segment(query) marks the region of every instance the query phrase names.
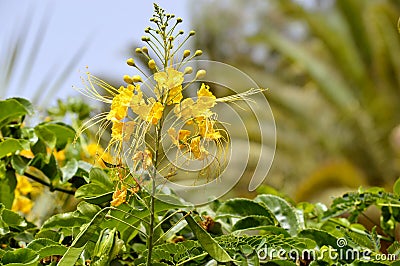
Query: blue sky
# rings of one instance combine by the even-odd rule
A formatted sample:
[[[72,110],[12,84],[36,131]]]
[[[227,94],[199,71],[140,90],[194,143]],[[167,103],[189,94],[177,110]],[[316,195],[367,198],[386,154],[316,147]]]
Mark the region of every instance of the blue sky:
[[[0,58],[15,35],[12,33],[23,31],[24,20],[29,22],[19,58],[17,58],[17,68],[5,93],[3,87],[2,97],[21,96],[31,99],[44,80],[47,88],[40,92],[43,98],[38,102],[43,105],[54,104],[57,98],[78,94],[71,86],[81,86],[80,76],[86,71],[87,65],[90,72],[112,78],[116,80],[126,74],[133,74],[132,69],[125,64],[126,59],[133,54],[126,48],[139,43],[145,27],[150,25],[149,19],[153,13],[153,2],[125,0],[114,1],[96,0],[60,0],[56,1],[46,0],[37,1],[27,0],[0,0],[0,47],[1,51]],[[190,20],[188,12],[188,1],[157,0],[157,3],[169,13],[173,13],[185,19],[182,26],[185,31],[190,30]],[[63,68],[83,44],[87,49],[70,70],[66,79],[57,89],[55,95],[46,94],[55,82],[55,78],[59,77]],[[35,58],[32,63],[27,59],[33,47],[33,37],[43,30],[40,24],[45,17],[47,30],[37,49],[35,49]],[[32,71],[26,71],[26,64]]]

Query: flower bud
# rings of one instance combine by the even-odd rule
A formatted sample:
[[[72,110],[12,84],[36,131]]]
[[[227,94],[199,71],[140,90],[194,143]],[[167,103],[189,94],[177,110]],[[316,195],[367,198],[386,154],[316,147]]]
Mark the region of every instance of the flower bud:
[[[183,30],[179,30],[178,34],[180,35],[184,34],[184,31]]]
[[[203,52],[201,51],[203,50],[196,50],[194,57],[195,56],[201,56]]]
[[[197,71],[196,75],[196,79],[200,79],[204,77],[206,75],[206,71],[204,70],[200,70],[198,71]]]
[[[130,59],[127,59],[126,63],[130,66],[135,66],[135,63],[133,58],[128,58]]]
[[[184,74],[191,74],[193,72],[193,68],[191,67],[186,67],[184,70]]]
[[[145,42],[150,41],[150,38],[147,36],[143,36],[142,35],[141,40]]]
[[[195,35],[195,31],[193,30],[192,29],[189,33],[189,36],[191,36]]]
[[[154,60],[152,59],[148,61],[148,67],[151,69],[155,69],[156,68],[156,64]]]
[[[148,48],[145,46],[142,47],[142,52],[146,54],[148,54]]]
[[[183,22],[183,19],[180,17],[177,18],[177,23],[179,23]]]
[[[123,79],[127,84],[132,84],[133,82],[132,76],[131,78],[129,75],[125,75],[124,74]]]
[[[183,54],[183,58],[185,58],[189,56],[191,52],[189,51],[191,50],[184,50]]]
[[[136,82],[134,83],[139,82],[143,82],[141,77],[138,75],[134,75],[132,78],[133,82]]]
[[[141,48],[136,48],[135,51],[137,53],[141,53],[142,52]]]

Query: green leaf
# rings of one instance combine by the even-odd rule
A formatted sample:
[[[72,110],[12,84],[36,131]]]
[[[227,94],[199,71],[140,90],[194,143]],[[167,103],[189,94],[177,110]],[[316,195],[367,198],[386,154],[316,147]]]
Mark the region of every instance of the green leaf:
[[[274,261],[270,261],[262,265],[275,266],[295,266],[297,265],[293,262],[286,260],[272,260]]]
[[[5,223],[2,219],[2,213],[5,209],[4,204],[0,203],[0,236],[3,235],[8,234],[10,231],[9,227],[6,222]],[[1,259],[1,255],[0,257]]]
[[[46,257],[54,255],[63,255],[67,251],[67,247],[63,246],[57,242],[54,241],[50,239],[42,238],[37,238],[28,244],[27,248],[29,248],[38,252],[39,253],[39,257],[40,259]]]
[[[34,240],[27,245],[27,248],[29,248],[33,250],[39,250],[43,248],[44,247],[51,245],[59,245],[59,243],[53,240],[45,238],[38,238]]]
[[[0,142],[0,158],[2,158],[8,155],[9,154],[15,153],[15,152],[23,149],[22,145],[20,143],[17,139],[9,138],[2,142]]]
[[[9,98],[17,101],[22,105],[23,105],[26,110],[28,115],[32,115],[34,112],[34,108],[31,102],[28,100],[24,98],[16,97],[12,97],[14,98]]]
[[[49,239],[55,241],[55,242],[59,242],[61,238],[61,234],[58,232],[50,229],[48,230],[40,230],[35,236],[36,239],[43,238]]]
[[[218,208],[217,212],[217,216],[220,217],[228,216],[229,217],[235,217],[240,218],[254,215],[259,216],[263,216],[270,219],[271,223],[269,224],[275,224],[275,219],[273,214],[267,208],[260,204],[251,200],[242,198],[237,198],[231,199],[225,202]]]
[[[77,189],[75,193],[75,197],[78,198],[82,198],[91,203],[96,204],[100,204],[111,200],[112,199],[113,191],[111,186],[109,190],[106,190],[103,186],[96,184],[92,183],[81,186]]]
[[[46,145],[48,147],[51,149],[53,149],[55,148],[57,139],[55,134],[50,130],[46,127],[42,125],[39,125],[35,127],[35,133],[39,139],[43,141]]]
[[[249,229],[262,226],[274,225],[273,220],[271,224],[271,220],[269,217],[256,215],[251,215],[253,216],[248,216],[241,219],[237,221],[234,225],[232,229],[232,231],[247,229]]]
[[[295,236],[300,228],[299,227],[303,224],[298,217],[295,210],[288,202],[281,198],[277,196],[273,195],[267,195],[263,194],[265,195],[260,195],[255,198],[255,202],[258,202],[263,204],[273,213],[275,217],[278,221],[280,225],[290,233],[290,235]]]
[[[28,165],[30,161],[31,160],[22,156],[17,155],[13,155],[11,161],[12,166],[16,171],[18,174],[23,175],[25,172],[26,168]]]
[[[82,186],[78,188],[75,194],[75,198],[82,198],[91,203],[96,204],[100,204],[112,200],[112,195],[114,191],[114,185],[109,177],[104,171],[99,168],[92,168],[89,174],[90,183]]]
[[[61,259],[57,265],[58,266],[68,266],[75,265],[75,264],[82,252],[85,248],[85,244],[81,247],[77,248],[73,247],[69,247],[67,251]]]
[[[8,209],[4,209],[2,212],[1,217],[2,219],[7,225],[12,226],[20,226],[24,227],[28,225],[27,224],[23,217],[19,215],[19,214]]]
[[[28,248],[20,248],[22,249],[18,249],[11,251],[7,251],[4,255],[2,259],[2,263],[6,265],[7,264],[11,264],[17,265],[14,263],[20,263],[21,266],[24,265],[24,266],[33,265],[37,265],[37,261],[39,258],[39,254],[33,250]]]
[[[82,201],[78,204],[77,209],[81,214],[87,217],[90,217],[90,219],[100,211],[101,209],[99,206]]]
[[[99,185],[106,189],[108,192],[111,188],[112,191],[114,186],[110,178],[102,169],[98,168],[92,168],[89,174],[89,177],[91,182]]]
[[[234,232],[240,234],[245,233],[250,230],[253,231],[255,230],[260,231],[261,236],[262,235],[266,234],[271,235],[281,235],[288,238],[290,237],[290,235],[287,230],[283,229],[283,228],[272,225],[269,225],[265,226],[260,226],[247,228],[239,230],[237,230]]]
[[[85,245],[89,240],[92,236],[99,228],[100,223],[103,222],[105,215],[104,209],[102,209],[91,219],[89,223],[86,224],[82,227],[80,232],[76,237],[73,242],[71,246],[74,247],[81,247]]]
[[[54,155],[52,153],[50,156],[49,162],[44,164],[44,165],[39,168],[40,167],[36,167],[40,170],[51,180],[54,180],[59,177],[60,173],[60,170],[58,169],[58,165]]]
[[[228,262],[233,261],[233,260],[225,250],[212,238],[210,234],[205,231],[193,218],[191,215],[186,215],[185,219],[190,227],[197,238],[200,244],[207,253],[214,259],[219,262]]]
[[[12,204],[14,199],[14,191],[16,187],[17,183],[17,182],[14,170],[7,170],[5,175],[6,176],[2,178],[0,175],[0,203],[4,204],[5,208],[10,209],[12,208]]]
[[[75,136],[75,130],[70,126],[60,122],[47,122],[39,125],[42,128],[44,128],[50,131],[54,134],[56,138],[56,142],[55,146],[57,150],[61,150],[65,148],[65,146],[73,140]]]
[[[0,128],[4,126],[10,120],[18,118],[23,116],[29,113],[29,112],[26,107],[17,100],[12,98],[6,100],[0,101]]]
[[[400,242],[398,241],[394,241],[387,249],[388,254],[393,254],[397,256],[400,256]]]
[[[78,164],[77,160],[73,158],[73,159],[67,161],[67,163],[61,168],[62,176],[62,182],[66,182],[74,176],[78,169]]]
[[[400,178],[398,178],[393,187],[393,191],[396,195],[400,195]]]
[[[44,222],[43,226],[42,226],[41,230],[45,229],[56,228],[56,229],[61,228],[68,228],[79,227],[88,222],[90,220],[86,217],[82,217],[80,216],[75,212],[70,212],[68,213],[63,213],[54,215]]]

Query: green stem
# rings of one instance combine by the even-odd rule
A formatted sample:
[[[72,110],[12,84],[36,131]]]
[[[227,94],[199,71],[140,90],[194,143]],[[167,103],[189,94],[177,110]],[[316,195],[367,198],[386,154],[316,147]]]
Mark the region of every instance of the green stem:
[[[156,184],[156,180],[155,182],[157,172],[158,160],[159,145],[160,143],[162,124],[162,120],[160,120],[156,128],[156,132],[155,145],[153,161],[153,172],[151,177],[152,181],[152,186],[150,196],[150,216],[149,229],[147,241],[147,249],[148,251],[146,263],[147,266],[151,266],[152,251],[153,247],[153,242],[155,227],[155,204]]]

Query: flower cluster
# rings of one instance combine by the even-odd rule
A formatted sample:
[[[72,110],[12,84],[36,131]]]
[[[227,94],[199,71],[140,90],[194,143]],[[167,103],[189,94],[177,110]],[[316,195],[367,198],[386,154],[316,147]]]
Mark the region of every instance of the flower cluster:
[[[193,30],[186,34],[181,30],[177,31],[176,26],[181,23],[182,19],[172,14],[167,14],[155,4],[155,13],[150,20],[155,26],[146,28],[142,40],[146,45],[135,50],[147,63],[146,69],[142,69],[132,57],[127,60],[127,64],[138,71],[140,75],[124,75],[123,79],[126,85],[117,89],[87,72],[87,86],[82,92],[90,97],[103,101],[111,106],[110,111],[96,116],[90,122],[94,124],[101,123],[102,133],[107,128],[111,127],[111,138],[106,151],[112,153],[116,159],[115,164],[120,164],[122,155],[129,165],[133,165],[130,170],[132,174],[142,175],[147,174],[154,179],[156,171],[160,171],[159,167],[165,151],[160,143],[166,139],[162,132],[167,132],[167,137],[172,141],[172,145],[177,148],[179,153],[189,160],[208,160],[210,156],[207,143],[212,142],[216,144],[217,149],[223,149],[223,143],[229,141],[220,126],[216,114],[211,110],[218,102],[231,100],[236,98],[217,99],[207,84],[203,83],[199,84],[195,99],[185,97],[185,90],[197,84],[206,74],[206,70],[199,70],[194,74],[189,62],[202,54],[201,50],[192,51],[182,48],[187,40],[196,34]],[[113,205],[117,206],[126,200],[126,183],[118,186],[113,198]],[[95,87],[100,87],[112,96],[102,96]],[[161,131],[167,118],[174,121],[168,124],[168,130]],[[119,180],[122,184],[126,178],[120,176]],[[186,77],[192,77],[185,81]],[[86,124],[82,129],[87,128]]]

